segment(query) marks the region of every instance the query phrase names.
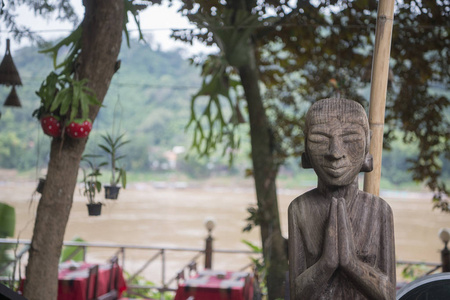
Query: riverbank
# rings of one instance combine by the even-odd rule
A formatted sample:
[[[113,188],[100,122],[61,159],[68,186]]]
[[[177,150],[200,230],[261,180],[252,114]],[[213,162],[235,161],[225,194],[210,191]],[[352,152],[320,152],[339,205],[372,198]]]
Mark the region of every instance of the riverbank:
[[[66,228],[65,241],[78,236],[89,242],[98,242],[166,247],[203,248],[207,234],[204,224],[205,219],[214,218],[217,227],[213,230],[214,249],[241,250],[250,250],[241,240],[247,240],[259,246],[259,233],[257,228],[246,234],[241,230],[246,226],[247,208],[257,204],[251,180],[245,179],[222,185],[218,184],[180,181],[156,181],[131,183],[126,190],[122,190],[118,201],[104,201],[102,216],[96,217],[87,217],[86,201],[79,191],[75,191],[72,211]],[[432,209],[431,194],[424,192],[396,191],[382,191],[381,196],[391,205],[394,215],[396,254],[397,260],[440,262],[440,250],[444,247],[437,235],[440,228],[450,226],[450,216]],[[39,195],[34,192],[37,182],[33,180],[18,178],[12,173],[0,175],[0,202],[8,203],[16,208],[17,219],[15,238],[31,239]],[[290,202],[309,188],[292,189],[280,187],[278,191],[282,232],[287,238],[287,208]],[[238,269],[249,262],[249,258],[245,255],[238,259],[218,256],[214,263],[217,268],[229,268]],[[175,272],[189,261],[188,255],[172,255],[167,272]],[[132,269],[137,268],[149,258],[149,254],[137,253],[135,261],[127,266]],[[105,260],[114,253],[103,250],[99,251],[89,250],[96,260]],[[132,262],[131,256],[126,260]]]

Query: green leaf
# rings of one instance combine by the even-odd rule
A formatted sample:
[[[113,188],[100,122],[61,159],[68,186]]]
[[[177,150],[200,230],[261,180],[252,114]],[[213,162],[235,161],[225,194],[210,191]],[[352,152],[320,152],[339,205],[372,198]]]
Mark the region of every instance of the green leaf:
[[[104,139],[106,143],[109,147],[111,150],[113,147],[113,145],[114,143],[110,135],[108,134],[104,135],[101,137]]]
[[[249,241],[247,240],[241,240],[242,242],[243,243],[250,247],[252,250],[253,251],[258,253],[262,253],[262,248],[255,245]]]
[[[129,143],[132,141],[128,140],[126,141],[125,141],[115,146],[116,149],[118,149],[124,145]]]
[[[127,181],[126,171],[123,169],[122,168],[120,173],[122,178],[122,186],[125,190],[126,187]]]
[[[97,181],[95,182],[95,186],[98,192],[100,192],[102,187],[102,186],[101,182]]]
[[[126,157],[126,155],[122,155],[115,158],[116,162],[117,161],[125,157]]]
[[[74,101],[80,101],[81,99],[82,89],[79,85],[75,84],[73,84],[73,97]]]
[[[69,120],[69,122],[73,121],[76,117],[78,113],[80,102],[81,99],[75,99],[72,101],[70,117]]]
[[[64,97],[61,102],[60,115],[62,116],[66,115],[72,103],[76,101],[76,99],[72,98],[71,96],[70,89],[72,88],[69,88],[69,92],[65,93]]]
[[[61,104],[64,99],[69,95],[67,94],[71,91],[67,88],[62,90],[56,95],[56,96],[50,108],[51,113],[52,112],[56,110]]]
[[[106,152],[110,154],[111,154],[111,152],[109,148],[108,147],[101,144],[98,144],[99,147]]]
[[[89,104],[87,100],[86,99],[88,96],[85,94],[83,94],[80,99],[81,109],[82,118],[87,118],[89,113]]]
[[[71,34],[62,40],[54,46],[50,48],[39,51],[39,53],[50,53],[53,59],[53,63],[55,70],[63,66],[67,66],[67,65],[72,63],[74,57],[78,52],[80,48],[80,44],[82,32],[82,28],[81,23]],[[72,45],[66,58],[61,64],[57,65],[57,58],[59,50],[64,46],[68,46]]]
[[[4,203],[0,203],[0,238],[13,237],[14,235],[16,219],[15,208],[11,206]]]
[[[82,247],[78,246],[64,246],[61,253],[60,262],[62,262],[67,261],[70,257],[70,260],[78,262],[82,262],[83,260],[83,252]],[[86,241],[79,237],[74,238],[70,241],[75,242],[86,242]],[[76,252],[77,253],[73,256],[71,255]]]
[[[102,106],[102,103],[101,102],[97,100],[96,96],[88,94],[85,93],[86,97],[87,95],[88,103],[91,105]]]

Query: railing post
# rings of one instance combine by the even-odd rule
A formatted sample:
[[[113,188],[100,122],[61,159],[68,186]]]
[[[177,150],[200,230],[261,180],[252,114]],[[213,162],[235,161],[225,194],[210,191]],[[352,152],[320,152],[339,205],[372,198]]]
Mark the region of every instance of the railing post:
[[[162,284],[164,288],[166,286],[165,277],[165,250],[163,249],[161,249],[162,265]]]
[[[86,246],[82,246],[83,252],[83,262],[87,261],[86,260]]]
[[[121,250],[122,262],[122,269],[124,272],[125,268],[125,249],[126,248],[122,247],[119,249]]]
[[[212,243],[213,239],[210,234],[206,239],[205,256],[205,269],[212,269]]]
[[[442,272],[450,272],[450,252],[448,248],[447,249],[447,245],[450,239],[450,233],[447,228],[442,228],[439,232],[439,238],[443,241],[444,245],[444,249],[441,250],[441,256]]]
[[[164,298],[165,291],[166,287],[165,274],[165,263],[166,265],[165,258],[165,249],[161,249],[162,265],[162,284],[164,291],[161,291],[160,294],[160,300],[163,300]]]
[[[208,237],[206,238],[205,247],[205,269],[212,269],[212,264],[213,244],[213,239],[211,235],[211,233],[215,226],[215,221],[209,218],[205,222],[205,226],[208,231]]]
[[[450,272],[450,252],[447,247],[447,243],[446,242],[444,249],[441,250],[442,271],[443,272]]]

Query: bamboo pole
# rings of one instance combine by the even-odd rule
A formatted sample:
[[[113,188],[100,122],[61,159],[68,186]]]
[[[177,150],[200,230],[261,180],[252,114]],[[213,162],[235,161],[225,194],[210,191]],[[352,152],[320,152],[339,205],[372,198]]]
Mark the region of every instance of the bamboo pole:
[[[372,134],[369,152],[373,155],[373,163],[374,167],[372,172],[366,173],[364,179],[364,191],[375,195],[379,195],[379,191],[381,172],[382,151],[385,110],[386,96],[388,79],[389,65],[394,9],[394,0],[379,0],[378,6],[376,32],[375,43],[372,66],[369,117],[369,123]]]

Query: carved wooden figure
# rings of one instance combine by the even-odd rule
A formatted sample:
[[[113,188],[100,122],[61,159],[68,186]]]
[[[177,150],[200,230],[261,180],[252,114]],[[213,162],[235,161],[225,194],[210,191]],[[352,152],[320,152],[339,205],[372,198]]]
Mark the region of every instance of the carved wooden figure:
[[[303,167],[312,167],[318,176],[318,187],[298,197],[290,204],[288,212],[289,226],[289,250],[290,294],[291,299],[395,299],[395,264],[393,218],[390,206],[381,198],[364,192],[358,189],[358,174],[362,171],[369,172],[372,168],[372,160],[369,152],[370,132],[366,114],[362,106],[355,101],[343,99],[324,99],[313,104],[307,114],[305,133],[306,140],[305,153],[302,159]]]

